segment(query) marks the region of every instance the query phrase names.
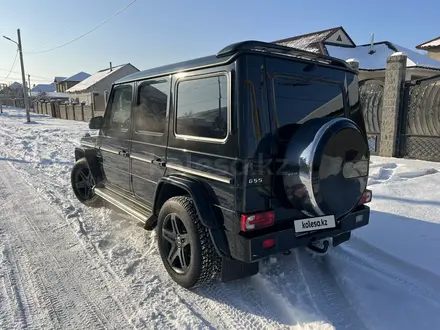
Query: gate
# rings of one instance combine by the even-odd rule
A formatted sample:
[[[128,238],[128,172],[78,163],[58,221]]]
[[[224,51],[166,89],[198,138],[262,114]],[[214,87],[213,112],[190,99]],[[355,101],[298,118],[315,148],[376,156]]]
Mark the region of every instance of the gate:
[[[411,158],[434,161],[440,161],[440,75],[419,80],[405,85],[405,96],[403,100],[403,106],[401,128],[401,136],[399,149],[401,156]]]
[[[382,108],[384,89],[384,82],[377,80],[364,80],[359,83],[360,96],[360,100],[366,128],[369,146],[371,154],[378,154],[380,146],[380,131],[382,112]]]

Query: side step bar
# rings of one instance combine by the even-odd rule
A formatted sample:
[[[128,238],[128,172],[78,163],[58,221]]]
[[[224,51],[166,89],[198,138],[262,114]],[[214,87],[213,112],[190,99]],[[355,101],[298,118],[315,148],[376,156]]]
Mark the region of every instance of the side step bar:
[[[146,221],[150,215],[150,211],[147,209],[142,207],[136,203],[116,193],[109,189],[94,187],[94,193],[116,207],[130,215],[140,222],[144,225]]]

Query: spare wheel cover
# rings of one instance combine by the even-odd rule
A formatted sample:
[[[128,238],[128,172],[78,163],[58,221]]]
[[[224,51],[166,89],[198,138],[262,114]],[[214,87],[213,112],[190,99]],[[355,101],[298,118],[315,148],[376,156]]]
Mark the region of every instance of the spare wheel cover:
[[[285,158],[287,163],[286,170],[283,174],[283,180],[287,197],[295,208],[299,208],[305,215],[311,216],[334,215],[336,219],[344,216],[357,206],[366,187],[368,178],[369,156],[368,144],[364,136],[355,123],[346,118],[321,118],[304,123],[293,136],[287,147]]]

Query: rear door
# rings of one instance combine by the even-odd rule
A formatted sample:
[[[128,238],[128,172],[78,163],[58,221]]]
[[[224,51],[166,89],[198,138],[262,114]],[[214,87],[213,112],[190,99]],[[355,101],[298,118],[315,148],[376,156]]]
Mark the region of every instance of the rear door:
[[[131,162],[133,191],[137,197],[142,199],[148,204],[152,201],[158,180],[164,175],[165,169],[164,165],[166,161],[166,149],[168,134],[168,123],[167,119],[168,115],[170,87],[170,77],[164,77],[162,78],[156,78],[138,82],[135,99],[136,105],[133,112]]]
[[[113,186],[127,191],[131,191],[129,168],[130,128],[133,94],[133,84],[123,84],[123,85],[114,86],[105,115],[104,126],[99,137],[99,148],[101,156],[101,160],[106,180],[106,185]]]

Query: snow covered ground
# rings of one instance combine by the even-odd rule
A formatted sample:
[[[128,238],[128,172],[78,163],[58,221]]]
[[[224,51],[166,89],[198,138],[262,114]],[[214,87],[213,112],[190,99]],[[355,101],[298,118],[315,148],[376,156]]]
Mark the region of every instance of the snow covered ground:
[[[181,288],[169,279],[160,261],[154,235],[141,229],[126,215],[108,209],[89,209],[78,203],[70,189],[70,168],[74,160],[73,150],[81,135],[88,131],[86,123],[60,120],[33,113],[34,123],[26,124],[23,110],[6,108],[0,116],[0,329],[262,329],[437,329],[440,322],[440,171],[440,163],[373,157],[369,185],[374,194],[370,225],[354,232],[352,240],[334,249],[325,257],[314,257],[303,249],[293,250],[291,255],[277,255],[262,262],[260,275],[228,283],[218,283],[191,291]]]

